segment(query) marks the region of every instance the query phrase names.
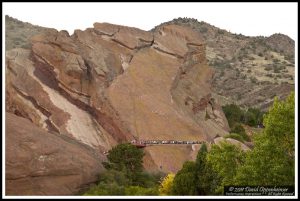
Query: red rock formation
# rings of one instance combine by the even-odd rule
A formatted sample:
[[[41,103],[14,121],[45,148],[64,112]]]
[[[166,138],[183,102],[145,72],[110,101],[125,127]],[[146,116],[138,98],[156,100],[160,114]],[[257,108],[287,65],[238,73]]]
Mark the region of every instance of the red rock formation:
[[[211,79],[214,72],[206,65],[205,45],[200,35],[191,29],[174,25],[163,26],[154,32],[147,32],[139,29],[103,23],[95,23],[94,28],[90,28],[84,31],[76,30],[72,37],[65,32],[50,31],[45,34],[32,37],[32,50],[16,49],[6,52],[6,111],[13,113],[28,119],[36,125],[46,130],[69,136],[101,152],[106,151],[116,144],[136,138],[146,140],[203,140],[210,141],[217,135],[222,136],[228,132],[227,122],[221,109],[211,97]],[[189,160],[197,150],[190,147],[182,151],[182,147],[176,146],[153,147],[145,149],[151,163],[144,164],[149,169],[159,169],[162,164],[164,171],[177,171],[185,160]],[[161,160],[164,158],[173,160]]]
[[[47,132],[42,129],[37,127],[26,119],[17,116],[6,112],[6,134],[5,138],[6,148],[5,175],[6,179],[5,190],[5,195],[71,195],[83,190],[85,186],[98,180],[98,175],[103,169],[101,162],[105,156],[100,155],[88,146],[81,143],[69,137],[62,135]]]

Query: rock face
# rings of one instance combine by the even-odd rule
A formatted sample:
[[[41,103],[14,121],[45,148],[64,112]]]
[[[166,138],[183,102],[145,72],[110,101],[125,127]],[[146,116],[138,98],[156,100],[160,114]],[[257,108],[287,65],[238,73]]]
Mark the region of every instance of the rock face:
[[[6,175],[6,195],[68,195],[77,194],[84,186],[97,180],[97,176],[103,169],[101,162],[104,158],[88,146],[66,136],[47,132],[33,124],[28,120],[9,113],[6,113],[6,159],[5,163]]]
[[[84,144],[101,153],[108,150],[119,142],[127,142],[133,139],[148,140],[195,140],[212,141],[216,135],[222,136],[228,133],[228,126],[227,121],[220,107],[211,95],[211,80],[214,72],[206,64],[205,46],[203,40],[199,34],[191,29],[175,25],[162,26],[154,32],[147,32],[139,29],[103,23],[95,23],[94,27],[83,31],[77,29],[71,37],[66,31],[49,30],[44,34],[34,36],[31,40],[31,50],[16,49],[6,52],[6,111],[28,119],[37,126],[45,130],[68,136]],[[159,170],[161,166],[163,171],[177,171],[185,161],[192,158],[197,150],[193,147],[188,145],[186,150],[179,146],[154,146],[145,148],[146,154],[149,160],[145,167],[152,170]]]

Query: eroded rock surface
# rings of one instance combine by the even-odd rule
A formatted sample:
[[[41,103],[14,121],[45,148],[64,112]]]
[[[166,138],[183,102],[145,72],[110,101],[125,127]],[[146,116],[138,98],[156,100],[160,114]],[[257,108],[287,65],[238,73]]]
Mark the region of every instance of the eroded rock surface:
[[[212,96],[211,89],[212,69],[207,66],[204,41],[198,33],[189,28],[175,25],[162,26],[154,32],[148,32],[136,28],[114,25],[106,23],[95,23],[93,28],[89,28],[84,31],[76,30],[72,36],[65,31],[50,30],[44,34],[34,36],[31,40],[31,50],[16,49],[6,52],[6,111],[28,119],[34,124],[42,129],[70,137],[101,153],[108,150],[118,143],[127,142],[133,139],[148,140],[187,140],[212,141],[216,135],[223,136],[228,133],[228,126],[226,118],[217,102]],[[196,146],[173,146],[153,146],[145,149],[149,162],[144,164],[147,169],[159,170],[162,165],[164,170],[176,172],[180,168],[184,161],[192,159],[197,151]]]
[[[85,188],[89,184],[97,181],[99,173],[104,169],[101,164],[104,156],[98,153],[92,148],[69,137],[55,133],[49,133],[33,124],[29,120],[6,112],[6,137],[5,135],[6,155],[5,167],[6,175],[6,195],[68,195],[77,194]]]

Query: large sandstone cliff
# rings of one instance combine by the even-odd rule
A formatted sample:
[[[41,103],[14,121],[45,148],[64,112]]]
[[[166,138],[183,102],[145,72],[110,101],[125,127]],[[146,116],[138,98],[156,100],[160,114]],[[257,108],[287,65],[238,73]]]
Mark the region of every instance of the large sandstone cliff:
[[[71,37],[66,31],[47,30],[44,34],[34,36],[31,40],[31,46],[29,50],[19,48],[6,52],[6,111],[28,119],[37,126],[45,130],[68,136],[90,147],[101,154],[118,143],[129,141],[133,139],[148,140],[202,140],[212,142],[215,136],[224,136],[228,131],[227,121],[220,107],[211,94],[211,80],[214,72],[206,64],[205,45],[200,35],[189,28],[175,25],[162,26],[154,32],[147,32],[139,29],[103,23],[95,23],[94,27],[83,31],[77,29]],[[149,170],[177,171],[185,161],[194,158],[197,151],[197,146],[186,145],[162,146],[146,147],[145,167]],[[5,135],[13,135],[12,130],[7,130]]]
[[[101,164],[102,156],[89,147],[71,138],[54,133],[47,132],[42,129],[37,127],[26,119],[7,113],[6,116],[6,162],[5,160],[6,181],[5,185],[6,191],[6,195],[69,195],[76,194],[84,189],[85,186],[98,180],[98,173],[104,169]]]

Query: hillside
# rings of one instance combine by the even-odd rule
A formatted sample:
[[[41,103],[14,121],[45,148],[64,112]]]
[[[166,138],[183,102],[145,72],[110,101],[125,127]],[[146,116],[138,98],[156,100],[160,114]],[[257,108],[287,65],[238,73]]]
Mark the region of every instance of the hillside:
[[[215,69],[215,73],[212,84],[215,98],[222,104],[235,103],[243,107],[256,107],[265,110],[272,104],[272,100],[276,95],[281,99],[285,98],[294,88],[295,70],[295,42],[287,36],[282,34],[274,34],[269,37],[264,37],[260,36],[254,37],[249,37],[238,34],[234,34],[201,21],[201,22],[191,18],[178,18],[162,24],[152,29],[155,30],[162,25],[173,24],[189,27],[200,33],[203,37],[207,47],[206,52],[208,64]]]
[[[29,23],[20,21],[19,20],[14,18],[7,15],[5,17],[5,31],[6,29],[5,36],[5,47],[6,51],[10,50],[14,48],[22,48],[29,49],[30,47],[30,38],[35,35],[38,34],[42,33],[47,30],[50,30],[50,28],[40,27],[42,26],[33,25]]]

